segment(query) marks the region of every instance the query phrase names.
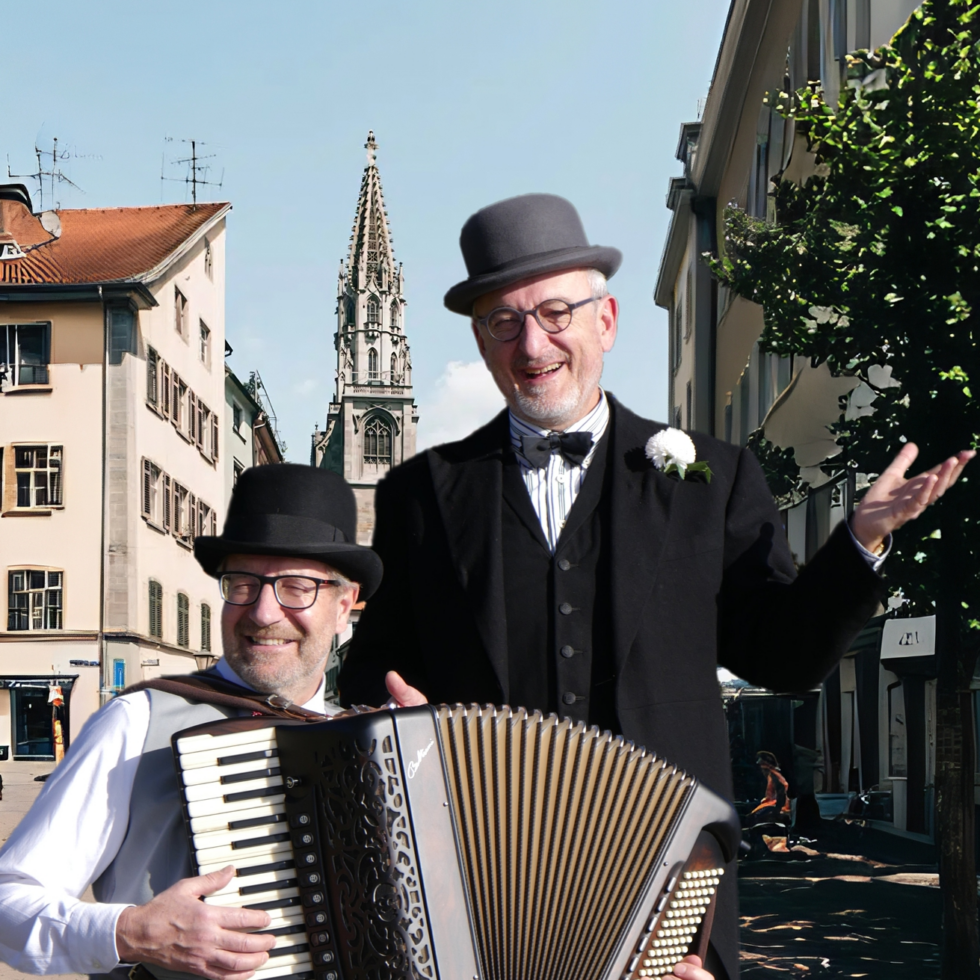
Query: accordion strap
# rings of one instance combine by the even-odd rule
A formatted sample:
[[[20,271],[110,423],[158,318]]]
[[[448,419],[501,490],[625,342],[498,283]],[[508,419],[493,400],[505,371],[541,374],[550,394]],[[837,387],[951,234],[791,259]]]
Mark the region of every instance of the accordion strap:
[[[304,708],[279,695],[259,693],[229,681],[211,672],[201,672],[192,674],[162,677],[140,682],[127,688],[122,693],[126,694],[146,690],[157,690],[176,695],[190,701],[249,711],[254,714],[312,722],[323,721],[327,716]]]

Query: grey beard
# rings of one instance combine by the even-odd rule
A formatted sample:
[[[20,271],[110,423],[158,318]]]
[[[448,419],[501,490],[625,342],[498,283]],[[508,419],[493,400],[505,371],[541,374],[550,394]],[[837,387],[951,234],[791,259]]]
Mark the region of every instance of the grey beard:
[[[517,413],[520,417],[543,427],[562,428],[579,420],[578,412],[583,398],[583,392],[592,392],[598,387],[602,373],[602,364],[593,378],[586,378],[581,386],[577,390],[571,391],[561,400],[552,400],[545,397],[529,397],[519,389],[513,389],[508,393],[512,399]]]

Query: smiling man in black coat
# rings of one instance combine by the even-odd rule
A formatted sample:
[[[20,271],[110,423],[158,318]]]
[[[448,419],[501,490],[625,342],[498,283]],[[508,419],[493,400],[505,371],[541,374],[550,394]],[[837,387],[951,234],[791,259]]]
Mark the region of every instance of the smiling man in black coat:
[[[638,417],[599,387],[603,356],[616,340],[618,305],[605,286],[622,259],[618,250],[590,245],[572,204],[552,195],[528,195],[493,204],[468,219],[460,239],[469,277],[446,294],[447,308],[470,318],[479,350],[510,407],[467,439],[426,451],[393,470],[377,488],[374,548],[384,561],[385,580],[363,614],[339,681],[343,702],[378,704],[393,692],[401,701],[505,703],[550,711],[623,734],[689,771],[724,795],[731,796],[729,750],[716,673],[718,664],[756,684],[783,691],[811,689],[829,673],[886,594],[876,568],[891,532],[945,492],[972,454],[964,453],[909,481],[903,475],[915,457],[915,446],[906,449],[797,577],[777,510],[758,464],[749,450],[691,432],[696,456],[712,473],[673,472],[647,442],[666,426]],[[738,976],[735,874],[725,876],[707,965],[717,979]],[[691,455],[684,434],[666,430],[682,464]],[[686,980],[701,980],[709,974],[693,962],[674,970]]]

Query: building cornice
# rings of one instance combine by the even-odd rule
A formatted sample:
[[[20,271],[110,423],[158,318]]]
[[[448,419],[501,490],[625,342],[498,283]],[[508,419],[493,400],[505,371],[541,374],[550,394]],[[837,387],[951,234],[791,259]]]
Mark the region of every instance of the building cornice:
[[[83,302],[131,302],[139,309],[149,309],[158,305],[157,300],[144,283],[128,281],[78,284],[44,283],[20,284],[5,284],[0,287],[0,303]]]

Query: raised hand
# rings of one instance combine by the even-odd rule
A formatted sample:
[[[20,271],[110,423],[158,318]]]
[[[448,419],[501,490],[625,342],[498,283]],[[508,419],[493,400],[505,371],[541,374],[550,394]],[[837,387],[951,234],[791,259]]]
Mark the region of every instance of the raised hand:
[[[385,680],[388,691],[391,696],[391,702],[397,707],[403,707],[423,705],[428,703],[426,696],[415,688],[407,684],[396,671],[388,671]]]
[[[852,532],[859,543],[872,552],[876,552],[892,532],[917,517],[930,505],[939,499],[957,480],[968,462],[976,455],[975,451],[962,451],[929,470],[909,479],[904,475],[919,454],[916,444],[908,443],[869,489],[852,515],[850,522]]]
[[[713,975],[704,969],[700,958],[694,954],[686,957],[679,963],[673,967],[673,972],[662,979],[664,980],[714,980]]]
[[[116,927],[117,953],[121,963],[150,963],[216,980],[245,980],[268,961],[268,952],[275,944],[275,937],[251,932],[267,927],[271,920],[265,911],[228,908],[202,903],[200,897],[217,892],[234,878],[234,868],[230,866],[206,875],[181,880],[143,905],[126,908],[120,915]]]

